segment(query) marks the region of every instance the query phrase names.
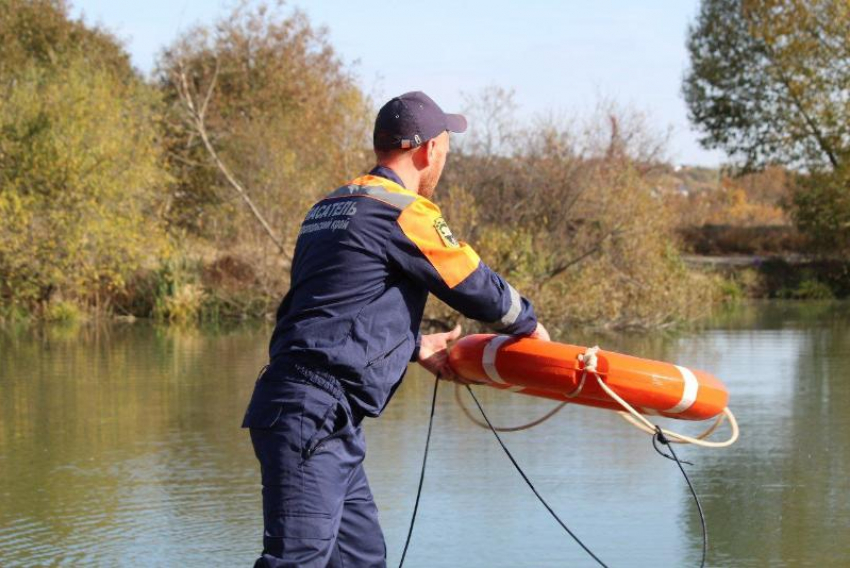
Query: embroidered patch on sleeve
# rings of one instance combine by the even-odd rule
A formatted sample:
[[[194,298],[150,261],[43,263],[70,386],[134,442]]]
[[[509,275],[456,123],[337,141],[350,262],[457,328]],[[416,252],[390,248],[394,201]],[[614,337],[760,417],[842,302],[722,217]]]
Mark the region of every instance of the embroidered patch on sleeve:
[[[438,217],[434,222],[434,226],[438,234],[446,247],[453,248],[459,248],[460,245],[452,233],[444,219],[442,217]]]

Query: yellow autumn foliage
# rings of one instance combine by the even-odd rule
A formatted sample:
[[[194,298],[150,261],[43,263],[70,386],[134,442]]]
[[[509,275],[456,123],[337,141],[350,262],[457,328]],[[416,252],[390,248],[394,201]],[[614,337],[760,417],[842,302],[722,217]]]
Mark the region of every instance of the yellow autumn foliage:
[[[58,297],[102,308],[114,292],[124,286],[127,277],[149,260],[165,253],[165,234],[158,215],[169,179],[161,165],[156,126],[156,93],[140,82],[125,82],[101,67],[77,58],[62,66],[28,65],[0,90],[0,249],[0,297],[7,310],[36,311]]]

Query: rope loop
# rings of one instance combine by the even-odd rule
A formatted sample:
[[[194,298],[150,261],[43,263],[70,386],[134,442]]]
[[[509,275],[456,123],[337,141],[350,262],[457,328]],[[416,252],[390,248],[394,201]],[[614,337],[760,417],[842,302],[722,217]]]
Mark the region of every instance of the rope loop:
[[[492,426],[498,432],[516,432],[530,429],[548,420],[565,407],[568,403],[565,401],[560,403],[541,417],[527,423],[515,426]],[[461,384],[455,384],[455,389],[454,393],[456,402],[468,419],[474,424],[484,429],[490,429],[489,425],[479,420],[473,416],[462,399],[461,394]]]
[[[653,444],[657,441],[668,446],[672,443],[691,444],[703,447],[716,448],[728,447],[735,443],[739,436],[739,428],[736,420],[730,409],[726,407],[706,430],[696,436],[690,436],[661,428],[651,422],[608,386],[598,372],[598,354],[601,348],[597,345],[588,348],[576,357],[582,371],[579,383],[575,389],[565,396],[570,399],[576,398],[582,392],[589,374],[595,377],[601,389],[625,410],[617,412],[624,420],[636,428],[654,437]],[[512,427],[494,427],[498,431],[507,432],[520,431],[533,427],[549,419],[565,406],[566,400],[540,418],[523,425]],[[731,431],[729,439],[721,442],[710,441],[706,439],[722,424],[724,420],[728,420]],[[484,429],[487,425],[473,417],[460,398],[459,385],[455,391],[456,400],[466,416],[474,423]],[[667,455],[659,451],[663,455]]]
[[[597,371],[598,359],[597,355],[600,349],[598,345],[586,349],[585,353],[577,355],[577,360],[582,363],[585,371],[594,373]]]
[[[578,385],[573,391],[565,395],[568,398],[576,398],[582,391],[584,387],[586,381],[587,371],[583,371]]]
[[[572,399],[580,395],[585,385],[588,372],[596,373],[598,363],[597,354],[600,349],[598,345],[586,349],[585,353],[577,355],[577,359],[580,365],[583,370],[580,379],[579,383],[573,391],[565,395],[568,398]]]
[[[726,407],[711,426],[700,434],[694,437],[661,428],[649,421],[605,383],[599,375],[594,372],[597,382],[602,390],[626,410],[619,413],[625,420],[640,430],[654,436],[659,430],[668,443],[686,443],[708,448],[721,448],[730,446],[736,442],[739,436],[739,428],[736,420],[730,409]],[[724,419],[729,421],[731,432],[730,436],[727,440],[720,442],[709,441],[705,439],[718,428]]]

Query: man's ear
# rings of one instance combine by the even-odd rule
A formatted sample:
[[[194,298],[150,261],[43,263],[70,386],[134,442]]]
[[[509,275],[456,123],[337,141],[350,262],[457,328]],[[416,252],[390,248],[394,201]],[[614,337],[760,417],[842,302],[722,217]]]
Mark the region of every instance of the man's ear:
[[[419,169],[422,169],[430,166],[435,157],[435,139],[430,139],[415,149],[414,162]]]
[[[428,140],[425,144],[426,148],[426,152],[427,164],[430,165],[435,158],[436,146],[437,142],[436,141],[436,137]]]
[[[412,162],[417,169],[422,169],[428,167],[429,161],[427,142],[421,145],[410,151],[410,154]]]

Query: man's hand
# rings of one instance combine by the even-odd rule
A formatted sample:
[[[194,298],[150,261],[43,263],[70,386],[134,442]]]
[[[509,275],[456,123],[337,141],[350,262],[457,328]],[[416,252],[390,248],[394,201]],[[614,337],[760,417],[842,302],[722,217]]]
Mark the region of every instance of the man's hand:
[[[463,382],[452,370],[449,364],[448,357],[448,347],[450,343],[458,339],[461,334],[461,326],[458,324],[454,329],[448,332],[423,335],[421,338],[420,348],[417,362],[434,375],[439,375],[441,379]]]
[[[536,328],[529,337],[535,339],[546,341],[551,341],[550,337],[548,332],[543,325],[538,322]]]

